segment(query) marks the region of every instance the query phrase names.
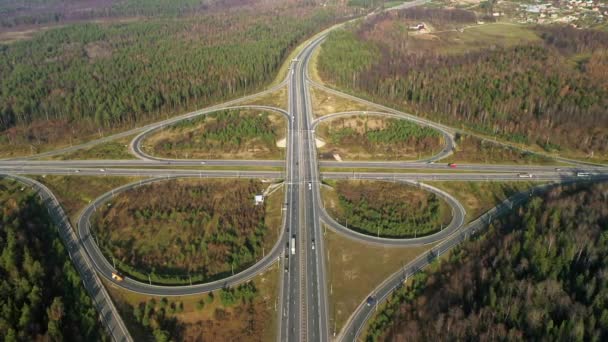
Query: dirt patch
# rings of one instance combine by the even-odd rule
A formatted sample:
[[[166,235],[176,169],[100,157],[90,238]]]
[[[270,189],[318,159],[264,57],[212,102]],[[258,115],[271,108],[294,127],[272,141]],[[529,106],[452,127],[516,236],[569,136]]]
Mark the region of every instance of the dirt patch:
[[[92,62],[98,59],[103,59],[108,58],[112,56],[112,50],[110,44],[107,42],[96,42],[87,44],[84,49],[91,63]]]

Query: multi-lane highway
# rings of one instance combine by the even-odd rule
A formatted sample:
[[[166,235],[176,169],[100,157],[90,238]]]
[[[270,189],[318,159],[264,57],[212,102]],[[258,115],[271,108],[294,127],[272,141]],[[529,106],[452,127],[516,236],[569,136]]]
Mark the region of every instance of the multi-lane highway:
[[[576,164],[563,166],[459,164],[455,169],[437,161],[450,155],[455,147],[453,136],[456,129],[351,96],[312,82],[307,73],[311,56],[325,39],[327,31],[310,40],[291,63],[286,80],[264,92],[158,122],[84,144],[41,154],[36,157],[54,156],[122,137],[138,134],[130,144],[130,151],[140,160],[80,160],[50,161],[32,160],[31,156],[13,160],[0,160],[0,172],[36,188],[56,215],[62,237],[100,312],[104,323],[115,340],[131,340],[130,336],[101,283],[99,276],[111,281],[111,273],[117,271],[100,251],[90,230],[90,217],[101,206],[117,194],[150,183],[179,177],[202,178],[255,178],[271,181],[283,181],[285,194],[283,225],[279,239],[271,251],[252,266],[225,279],[207,283],[182,286],[164,286],[126,277],[124,281],[115,284],[127,290],[143,294],[169,296],[201,293],[247,281],[272,265],[280,265],[282,272],[278,315],[280,322],[277,337],[278,341],[328,341],[333,338],[328,330],[328,304],[325,259],[326,250],[320,225],[322,221],[342,236],[372,244],[395,245],[418,245],[438,243],[431,253],[422,255],[387,279],[371,293],[378,304],[407,278],[487,224],[490,218],[506,212],[527,199],[529,194],[521,193],[509,199],[468,225],[464,226],[465,209],[452,195],[421,182],[428,181],[538,181],[559,183],[608,180],[607,166],[582,164],[561,157],[560,162]],[[334,113],[315,119],[309,91],[310,85],[375,106],[379,112],[364,112],[364,115],[381,115],[409,120],[438,130],[443,135],[445,146],[438,154],[423,160],[405,162],[367,161],[318,161],[315,143],[315,128],[321,121],[363,112]],[[445,199],[452,208],[453,218],[448,226],[431,235],[409,239],[392,239],[362,234],[343,226],[328,215],[322,204],[320,188],[322,179],[360,179],[410,183],[435,193]],[[269,160],[173,160],[150,155],[141,149],[146,137],[162,128],[226,108],[248,108],[275,111],[288,119],[286,157],[285,161]],[[138,181],[112,190],[96,199],[83,210],[78,220],[78,230],[74,231],[53,194],[42,184],[18,175],[126,176],[141,177]],[[276,90],[288,86],[288,110],[264,106],[237,106],[238,102]],[[338,340],[353,341],[375,309],[362,302],[338,336]],[[408,7],[422,4],[428,0],[417,0],[402,5]],[[535,189],[542,192],[547,186],[543,185]],[[387,172],[400,169],[404,172]],[[329,170],[323,173],[320,167]]]

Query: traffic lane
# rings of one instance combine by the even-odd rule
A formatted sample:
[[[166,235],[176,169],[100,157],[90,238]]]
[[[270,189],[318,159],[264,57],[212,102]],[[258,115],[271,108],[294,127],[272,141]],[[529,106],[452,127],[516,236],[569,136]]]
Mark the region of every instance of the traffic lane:
[[[253,265],[232,276],[215,281],[202,284],[177,286],[163,285],[155,285],[143,282],[127,277],[121,282],[112,281],[112,273],[117,272],[105,257],[95,242],[90,230],[90,218],[96,211],[96,209],[102,206],[116,195],[143,185],[158,182],[165,181],[167,178],[152,178],[131,183],[117,188],[105,193],[96,199],[83,210],[78,219],[78,225],[77,229],[80,242],[91,260],[96,270],[105,278],[117,286],[136,293],[161,296],[177,296],[204,293],[219,289],[226,286],[231,286],[246,282],[279,260],[281,242],[285,235],[283,228],[278,239],[270,252]]]
[[[532,195],[544,193],[556,186],[575,183],[579,180],[568,180],[561,183],[540,185],[529,190],[518,193],[510,197],[488,211],[456,233],[451,235],[429,251],[422,254],[385,280],[368,295],[375,299],[375,305],[368,306],[365,300],[361,303],[349,318],[338,339],[341,341],[354,341],[359,335],[368,320],[376,309],[378,304],[382,302],[395,290],[400,288],[407,279],[427,266],[437,258],[450,250],[489,225],[494,219],[512,211],[517,207],[524,204]]]
[[[442,240],[461,228],[465,222],[466,211],[460,202],[450,194],[440,189],[431,186],[427,184],[417,183],[409,181],[401,181],[397,180],[397,182],[403,182],[420,188],[433,193],[444,200],[452,208],[452,219],[448,225],[437,232],[426,236],[411,238],[389,238],[370,235],[358,232],[348,228],[339,223],[332,217],[327,212],[323,207],[319,208],[320,217],[332,230],[344,236],[356,241],[386,246],[414,246],[431,244]]]
[[[34,180],[28,178],[12,175],[0,175],[0,177],[12,179],[20,182],[25,185],[30,187],[35,190],[45,206],[47,207],[50,215],[57,225],[59,234],[68,252],[69,257],[80,275],[85,288],[93,300],[94,303],[104,325],[115,341],[133,341],[125,325],[113,304],[90,262],[86,253],[78,242],[78,239],[73,230],[68,218],[56,197],[46,186]]]
[[[322,179],[341,179],[364,180],[409,180],[432,181],[547,181],[586,180],[601,179],[608,176],[608,171],[594,171],[588,176],[578,176],[556,172],[549,172],[537,173],[529,177],[523,177],[518,174],[512,173],[487,172],[455,173],[451,173],[447,172],[443,173],[384,173],[380,172],[376,173],[364,172],[365,173],[351,172],[321,172]]]
[[[289,113],[282,109],[270,106],[250,105],[246,105],[242,106],[238,106],[218,107],[206,109],[163,121],[145,129],[133,139],[129,145],[129,149],[135,156],[144,160],[153,160],[160,161],[175,160],[173,159],[153,156],[143,151],[142,146],[144,141],[148,136],[157,132],[158,131],[174,125],[185,120],[192,120],[202,116],[225,110],[249,109],[266,110],[273,111],[284,116],[289,120]]]
[[[142,132],[164,122],[169,122],[175,118],[171,118],[160,122],[157,122],[146,125],[98,139],[81,144],[41,153],[28,156],[23,156],[5,159],[1,160],[29,160],[38,158],[54,156],[78,150],[95,146],[99,144],[122,138]],[[287,77],[277,85],[255,94],[253,94],[225,102],[212,106],[193,112],[184,114],[177,117],[176,118],[180,118],[187,117],[202,111],[225,107],[273,92],[281,88],[287,83],[288,77]]]
[[[447,170],[456,172],[460,170],[469,171],[496,171],[525,173],[534,172],[556,172],[560,173],[593,172],[600,172],[607,171],[608,167],[592,166],[582,166],[578,167],[566,166],[546,166],[524,165],[490,164],[468,164],[454,163],[454,168],[449,165],[453,163],[423,163],[416,161],[320,161],[320,167],[343,168],[376,168],[380,169],[385,168],[420,169],[437,170]]]
[[[284,177],[284,173],[275,171],[252,171],[230,170],[198,170],[176,169],[137,169],[115,168],[101,168],[97,169],[81,168],[68,168],[26,167],[14,167],[0,166],[0,172],[18,174],[43,175],[66,175],[89,176],[118,176],[141,177],[170,177],[213,178],[251,178],[274,179],[279,179]]]
[[[444,129],[443,126],[437,125],[429,121],[412,116],[392,113],[372,111],[350,111],[348,112],[339,112],[323,116],[312,121],[311,128],[312,130],[321,122],[333,120],[337,118],[361,115],[387,117],[400,120],[406,120],[424,127],[429,127],[441,133],[444,139],[444,146],[442,150],[436,154],[427,158],[417,160],[417,162],[424,161],[433,162],[447,157],[453,153],[455,143],[454,138],[451,132]]]
[[[0,167],[4,166],[9,167],[70,167],[75,168],[82,167],[86,168],[97,167],[149,167],[170,166],[174,167],[183,166],[197,166],[201,167],[212,166],[236,166],[259,167],[279,167],[284,166],[284,160],[218,160],[214,159],[170,160],[150,160],[134,159],[132,160],[76,160],[54,161],[17,161],[13,160],[9,161],[0,161]]]

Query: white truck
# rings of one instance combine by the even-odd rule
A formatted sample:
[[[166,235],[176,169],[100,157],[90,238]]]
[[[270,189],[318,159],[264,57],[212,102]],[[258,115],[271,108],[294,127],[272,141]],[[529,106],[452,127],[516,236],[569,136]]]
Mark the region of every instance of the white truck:
[[[294,234],[291,239],[291,254],[294,255],[295,255],[296,251],[296,245],[295,234]]]

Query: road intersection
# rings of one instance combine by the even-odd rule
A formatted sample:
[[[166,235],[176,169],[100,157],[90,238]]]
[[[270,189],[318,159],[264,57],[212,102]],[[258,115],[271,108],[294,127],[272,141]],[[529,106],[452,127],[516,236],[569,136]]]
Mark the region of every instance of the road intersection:
[[[608,180],[608,170],[605,166],[580,163],[564,158],[556,158],[569,166],[498,165],[464,164],[453,170],[435,162],[450,155],[455,147],[454,138],[455,129],[390,108],[373,104],[380,110],[364,114],[401,118],[437,129],[444,137],[445,146],[436,156],[413,162],[346,162],[318,161],[315,143],[315,126],[322,121],[363,112],[334,113],[315,120],[309,89],[314,86],[359,101],[371,103],[315,83],[308,78],[309,59],[327,36],[325,32],[311,40],[292,62],[286,80],[266,91],[246,97],[247,100],[288,86],[289,110],[265,106],[238,106],[244,99],[239,99],[83,144],[24,158],[0,161],[0,176],[12,178],[36,189],[48,199],[47,203],[58,215],[57,225],[89,292],[95,299],[104,323],[116,341],[133,340],[100,282],[102,278],[109,281],[116,270],[100,251],[90,231],[90,218],[98,208],[119,193],[154,182],[177,178],[256,178],[283,182],[286,209],[283,216],[283,229],[273,249],[249,268],[222,280],[184,286],[167,286],[143,282],[126,277],[124,281],[115,284],[127,290],[147,295],[174,296],[203,293],[246,282],[278,262],[284,270],[280,288],[280,304],[277,314],[280,322],[277,337],[278,341],[355,341],[374,309],[362,302],[336,337],[329,330],[324,235],[321,229],[322,223],[343,236],[367,243],[387,245],[423,245],[438,243],[429,254],[425,253],[399,270],[370,293],[380,302],[409,277],[484,227],[494,218],[525,202],[529,192],[520,193],[510,198],[469,224],[465,224],[465,208],[450,194],[421,182],[437,180],[454,181],[503,181],[534,180],[561,183]],[[323,206],[320,189],[323,179],[362,179],[409,183],[435,193],[445,199],[452,208],[453,217],[449,226],[431,235],[410,239],[390,239],[362,234],[343,226],[328,215]],[[141,150],[146,137],[164,127],[224,109],[244,108],[270,110],[284,115],[288,123],[286,157],[284,161],[262,160],[178,160],[154,157]],[[42,184],[20,175],[137,176],[146,178],[109,191],[96,199],[81,212],[74,230],[54,195]],[[135,134],[129,149],[139,160],[34,160],[38,158],[55,156]],[[531,191],[544,192],[554,185],[541,185]],[[399,172],[383,172],[383,169],[403,169]],[[211,167],[235,168],[214,171]],[[277,168],[270,170],[255,170],[255,168]],[[528,174],[531,178],[522,178],[521,174]],[[333,171],[321,171],[325,166]],[[413,5],[425,2],[416,0]]]

